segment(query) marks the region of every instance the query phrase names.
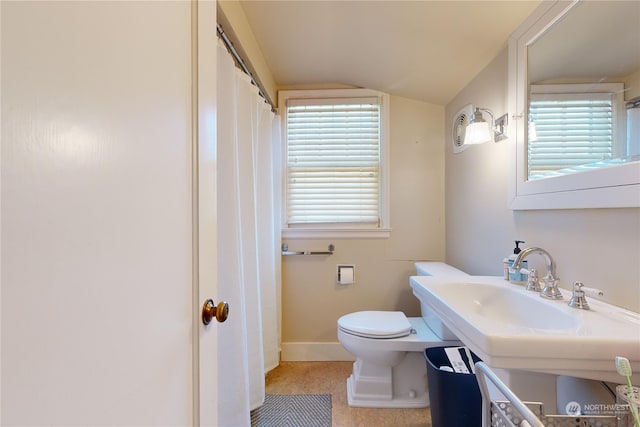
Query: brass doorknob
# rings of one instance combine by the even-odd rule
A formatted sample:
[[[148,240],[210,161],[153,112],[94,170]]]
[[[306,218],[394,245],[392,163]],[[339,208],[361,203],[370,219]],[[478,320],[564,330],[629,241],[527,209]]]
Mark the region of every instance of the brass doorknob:
[[[227,320],[229,312],[229,305],[225,302],[221,302],[216,306],[212,299],[207,299],[204,303],[202,311],[202,320],[204,325],[208,325],[212,321],[214,317],[219,322],[223,322]]]

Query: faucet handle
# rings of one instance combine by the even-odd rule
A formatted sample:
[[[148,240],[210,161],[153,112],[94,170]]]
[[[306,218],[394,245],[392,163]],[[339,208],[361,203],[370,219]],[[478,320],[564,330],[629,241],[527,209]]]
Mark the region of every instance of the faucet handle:
[[[582,289],[585,295],[594,298],[598,299],[604,296],[604,292],[602,290],[594,288],[586,287],[583,286]]]
[[[585,295],[585,291],[583,290],[584,284],[578,281],[574,283],[573,294],[570,300],[568,305],[573,308],[583,309],[588,311],[590,308],[587,301]]]
[[[561,291],[558,288],[558,279],[553,276],[549,271],[544,278],[544,287],[540,293],[541,298],[556,300],[562,300],[563,298]]]
[[[541,292],[542,288],[540,284],[537,269],[533,268],[529,270],[528,277],[528,282],[526,288],[526,290],[537,292]]]

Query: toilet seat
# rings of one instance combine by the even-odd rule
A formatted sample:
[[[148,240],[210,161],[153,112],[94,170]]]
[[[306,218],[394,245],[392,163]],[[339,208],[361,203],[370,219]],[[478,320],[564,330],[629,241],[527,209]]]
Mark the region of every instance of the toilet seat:
[[[409,335],[412,329],[411,324],[403,312],[397,311],[362,311],[348,314],[343,316],[338,319],[338,325],[339,329],[346,333],[365,338],[379,339],[398,338]]]

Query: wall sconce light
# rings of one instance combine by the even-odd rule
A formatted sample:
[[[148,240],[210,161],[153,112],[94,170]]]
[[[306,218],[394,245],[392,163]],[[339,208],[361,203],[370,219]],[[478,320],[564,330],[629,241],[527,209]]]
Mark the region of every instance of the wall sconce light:
[[[464,140],[464,145],[480,144],[491,141],[497,142],[507,138],[506,132],[507,120],[507,113],[495,120],[492,112],[488,109],[475,107],[466,130]],[[491,123],[487,122],[481,112],[486,112],[491,118]]]

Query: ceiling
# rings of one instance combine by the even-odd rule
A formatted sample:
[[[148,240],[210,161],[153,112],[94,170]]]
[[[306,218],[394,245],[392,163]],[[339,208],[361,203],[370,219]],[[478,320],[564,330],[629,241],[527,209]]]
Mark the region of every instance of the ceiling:
[[[530,82],[538,82],[548,80],[565,80],[565,82],[577,81],[581,78],[586,82],[618,82],[630,74],[640,70],[640,1],[588,1],[580,3],[566,16],[532,44],[528,50],[528,78]]]
[[[326,0],[262,1],[240,0],[241,5],[278,87],[285,88],[315,87],[330,85],[344,85],[369,88],[408,98],[436,104],[445,105],[507,45],[508,37],[541,1],[401,1],[395,0],[373,1],[330,1]]]

